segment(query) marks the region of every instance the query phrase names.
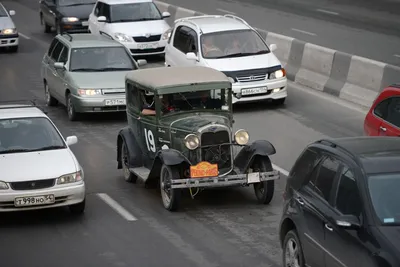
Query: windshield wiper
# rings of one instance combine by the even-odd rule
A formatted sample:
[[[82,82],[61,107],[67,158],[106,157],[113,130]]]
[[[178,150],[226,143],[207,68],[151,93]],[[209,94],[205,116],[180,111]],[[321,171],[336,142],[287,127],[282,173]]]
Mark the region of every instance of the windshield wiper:
[[[109,67],[105,68],[100,68],[95,70],[100,71],[118,71],[129,70],[133,70],[133,68],[118,68],[112,67]]]
[[[70,71],[75,71],[90,72],[94,72],[99,71],[99,69],[89,68],[77,68],[79,69],[74,69]]]
[[[84,5],[93,5],[96,3],[94,2],[92,3],[78,3],[66,5],[63,5],[63,7],[77,6]]]
[[[216,57],[217,59],[224,58],[237,57],[250,56],[255,55],[268,53],[270,51],[266,50],[259,50],[261,51],[250,53],[235,53],[227,55]]]
[[[54,145],[50,146],[45,146],[40,148],[28,150],[31,151],[42,151],[49,150],[62,149],[66,148],[66,146],[60,145]]]
[[[27,149],[8,149],[10,150],[6,150],[0,151],[0,154],[7,154],[14,153],[29,152],[33,150]]]

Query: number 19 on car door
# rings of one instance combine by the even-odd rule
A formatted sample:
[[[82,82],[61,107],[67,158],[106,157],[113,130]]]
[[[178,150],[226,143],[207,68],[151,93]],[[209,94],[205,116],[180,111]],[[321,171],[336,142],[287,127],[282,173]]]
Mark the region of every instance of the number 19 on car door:
[[[145,142],[149,159],[154,159],[156,151],[157,151],[157,144],[156,137],[154,133],[153,127],[144,127],[143,132],[144,132]]]

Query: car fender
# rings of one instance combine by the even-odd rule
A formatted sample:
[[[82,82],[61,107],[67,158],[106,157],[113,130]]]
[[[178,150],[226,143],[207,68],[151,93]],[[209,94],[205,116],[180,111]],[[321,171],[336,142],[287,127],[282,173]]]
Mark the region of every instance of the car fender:
[[[185,155],[179,151],[175,149],[165,149],[158,151],[155,157],[152,168],[151,169],[148,180],[157,179],[159,178],[160,173],[162,165],[164,164],[169,166],[180,165],[184,163],[191,165],[190,161],[189,161]]]
[[[256,141],[255,141],[249,145],[244,146],[234,159],[234,164],[242,173],[246,172],[253,162],[254,158],[257,156],[265,157],[270,163],[269,156],[275,154],[276,150],[274,146],[268,141],[264,140],[258,140]]]
[[[125,127],[119,131],[117,139],[117,161],[118,165],[117,168],[121,170],[122,166],[121,151],[123,142],[127,145],[129,161],[128,160],[129,166],[129,168],[133,168],[143,166],[143,160],[141,156],[142,154],[141,150],[134,135],[131,130],[130,127]]]

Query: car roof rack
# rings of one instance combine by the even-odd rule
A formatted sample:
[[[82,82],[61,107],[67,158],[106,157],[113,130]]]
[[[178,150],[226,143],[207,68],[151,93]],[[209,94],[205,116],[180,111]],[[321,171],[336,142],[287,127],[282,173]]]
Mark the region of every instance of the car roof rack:
[[[39,109],[46,114],[47,114],[47,110],[45,110],[45,108],[37,104],[36,99],[32,99],[34,100],[12,100],[0,101],[0,109],[13,109],[30,108],[35,107]]]
[[[237,16],[230,14],[225,14],[224,17],[234,19],[241,22],[247,26],[250,26],[245,20]]]
[[[102,31],[100,31],[100,35],[102,35],[112,40],[114,40],[111,35],[108,34]]]
[[[338,148],[340,149],[347,154],[352,158],[357,161],[358,159],[356,155],[355,155],[350,151],[346,148],[338,144],[331,140],[323,139],[319,140],[315,143],[318,143],[329,146],[333,148]]]
[[[67,32],[63,32],[62,35],[63,37],[65,35],[69,37],[69,41],[72,41],[73,39],[72,35]]]

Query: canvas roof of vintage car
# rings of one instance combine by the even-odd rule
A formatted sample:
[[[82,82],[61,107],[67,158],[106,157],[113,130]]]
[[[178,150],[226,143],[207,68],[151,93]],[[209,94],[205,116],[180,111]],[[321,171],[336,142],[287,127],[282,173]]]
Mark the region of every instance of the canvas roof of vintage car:
[[[214,69],[206,67],[194,66],[192,67],[163,67],[142,69],[131,71],[126,75],[126,79],[152,90],[157,94],[165,94],[188,91],[189,90],[194,91],[229,88],[231,87],[231,83],[227,76],[223,73]]]

